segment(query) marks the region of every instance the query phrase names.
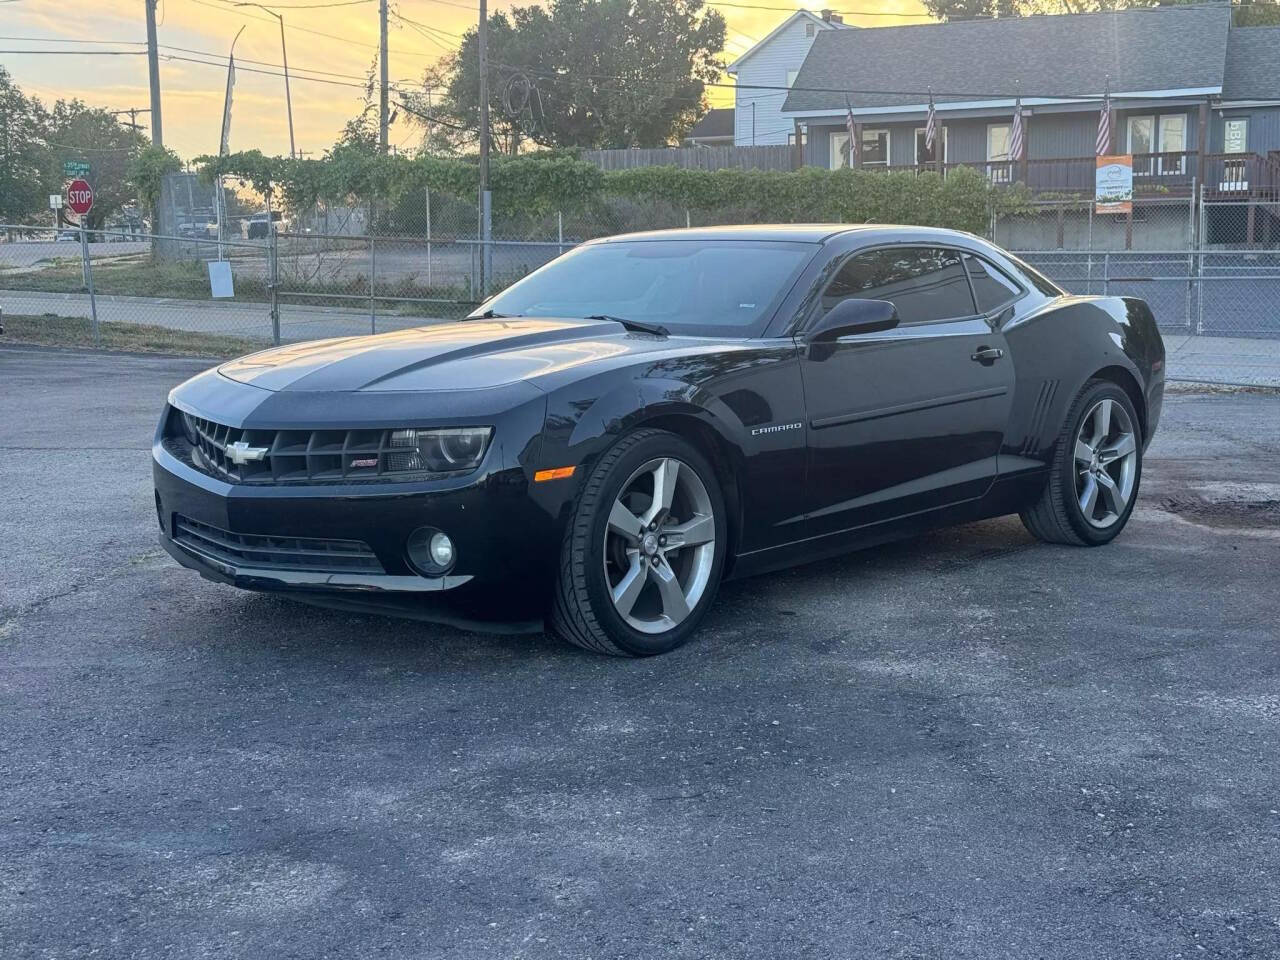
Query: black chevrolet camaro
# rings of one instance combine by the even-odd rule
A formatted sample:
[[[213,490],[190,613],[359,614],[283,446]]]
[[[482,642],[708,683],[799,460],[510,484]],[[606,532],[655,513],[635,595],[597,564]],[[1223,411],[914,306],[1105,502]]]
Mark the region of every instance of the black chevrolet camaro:
[[[797,225],[697,229],[622,236],[586,243],[509,287],[465,320],[376,335],[274,348],[212,369],[172,390],[153,443],[155,497],[163,545],[179,562],[213,580],[354,609],[382,609],[457,624],[542,623],[568,641],[602,653],[640,655],[669,651],[692,635],[723,579],[761,573],[943,525],[1014,513],[1043,541],[1092,546],[1114,539],[1133,512],[1146,447],[1162,410],[1164,349],[1149,307],[1135,298],[1070,296],[1024,263],[971,234],[916,227]]]

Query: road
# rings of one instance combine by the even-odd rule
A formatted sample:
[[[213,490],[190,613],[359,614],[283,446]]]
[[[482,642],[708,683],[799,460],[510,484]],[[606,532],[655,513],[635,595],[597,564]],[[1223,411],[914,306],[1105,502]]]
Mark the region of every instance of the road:
[[[985,522],[726,587],[697,641],[665,658],[631,663],[584,654],[541,636],[503,638],[320,610],[211,584],[178,567],[157,547],[148,462],[150,438],[165,392],[202,363],[0,348],[5,415],[0,420],[0,717],[0,940],[6,960],[107,957],[137,960],[339,958],[1033,958],[1280,957],[1280,637],[1275,565],[1280,534],[1280,396],[1236,393],[1171,395],[1132,524],[1114,545],[1095,551],[1037,545],[1013,518]]]
[[[53,241],[0,243],[0,269],[28,268],[44,261],[67,259],[79,260],[81,256],[79,241]],[[120,241],[116,242],[96,242],[88,244],[91,259],[147,252],[150,248],[150,241]]]

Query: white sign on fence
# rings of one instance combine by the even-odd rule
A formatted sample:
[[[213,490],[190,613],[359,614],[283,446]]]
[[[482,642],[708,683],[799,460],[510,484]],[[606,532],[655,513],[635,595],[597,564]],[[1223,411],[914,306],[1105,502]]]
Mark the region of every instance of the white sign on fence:
[[[230,261],[225,260],[207,261],[211,293],[211,298],[234,298],[233,280]]]

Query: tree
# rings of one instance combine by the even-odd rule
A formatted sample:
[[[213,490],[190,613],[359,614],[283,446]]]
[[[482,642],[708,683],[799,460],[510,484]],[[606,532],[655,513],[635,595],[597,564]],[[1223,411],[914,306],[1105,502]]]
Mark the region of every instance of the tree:
[[[1043,14],[1082,13],[1140,7],[1195,4],[1204,0],[923,0],[924,5],[930,14],[941,20],[962,20],[1015,17]],[[1249,0],[1237,3],[1232,21],[1238,26],[1273,25],[1280,24],[1280,0]]]
[[[0,65],[0,222],[22,224],[48,214],[45,177],[48,161],[47,129],[48,115],[38,99],[24,95],[4,67]]]
[[[166,175],[182,170],[182,162],[179,156],[168,147],[149,145],[130,159],[126,171],[126,175],[129,183],[147,209],[158,232],[159,223],[158,212],[163,180]]]
[[[619,147],[660,145],[677,141],[706,110],[705,85],[718,79],[722,68],[716,58],[724,46],[725,22],[718,12],[704,10],[703,0],[554,0],[549,7],[518,7],[492,16],[489,21],[490,109],[494,146],[514,155],[526,139],[547,147]],[[447,67],[447,90],[433,115],[470,131],[478,130],[479,99],[478,49],[476,31],[469,30]]]
[[[78,99],[56,101],[48,119],[48,156],[44,179],[44,192],[55,193],[61,191],[63,180],[63,162],[69,160],[87,160],[92,168],[88,178],[94,189],[94,207],[87,219],[88,228],[98,229],[127,203],[135,199],[134,188],[128,172],[134,160],[149,143],[148,138],[138,130],[120,124],[114,115],[103,109],[90,107]]]

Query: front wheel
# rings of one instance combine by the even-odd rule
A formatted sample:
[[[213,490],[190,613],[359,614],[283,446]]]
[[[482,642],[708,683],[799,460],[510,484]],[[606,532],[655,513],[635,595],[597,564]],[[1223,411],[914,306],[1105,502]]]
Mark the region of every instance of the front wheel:
[[[720,486],[709,462],[693,445],[675,433],[644,428],[623,438],[600,459],[586,482],[569,523],[562,546],[559,575],[549,619],[552,630],[563,639],[592,651],[625,656],[646,656],[674,650],[690,637],[712,602],[720,581],[727,541],[726,515]]]
[[[1122,531],[1134,509],[1142,471],[1142,438],[1139,418],[1127,393],[1114,382],[1098,380],[1088,382],[1070,410],[1055,446],[1049,480],[1036,503],[1019,515],[1031,534],[1046,542],[1092,546],[1108,543]]]

